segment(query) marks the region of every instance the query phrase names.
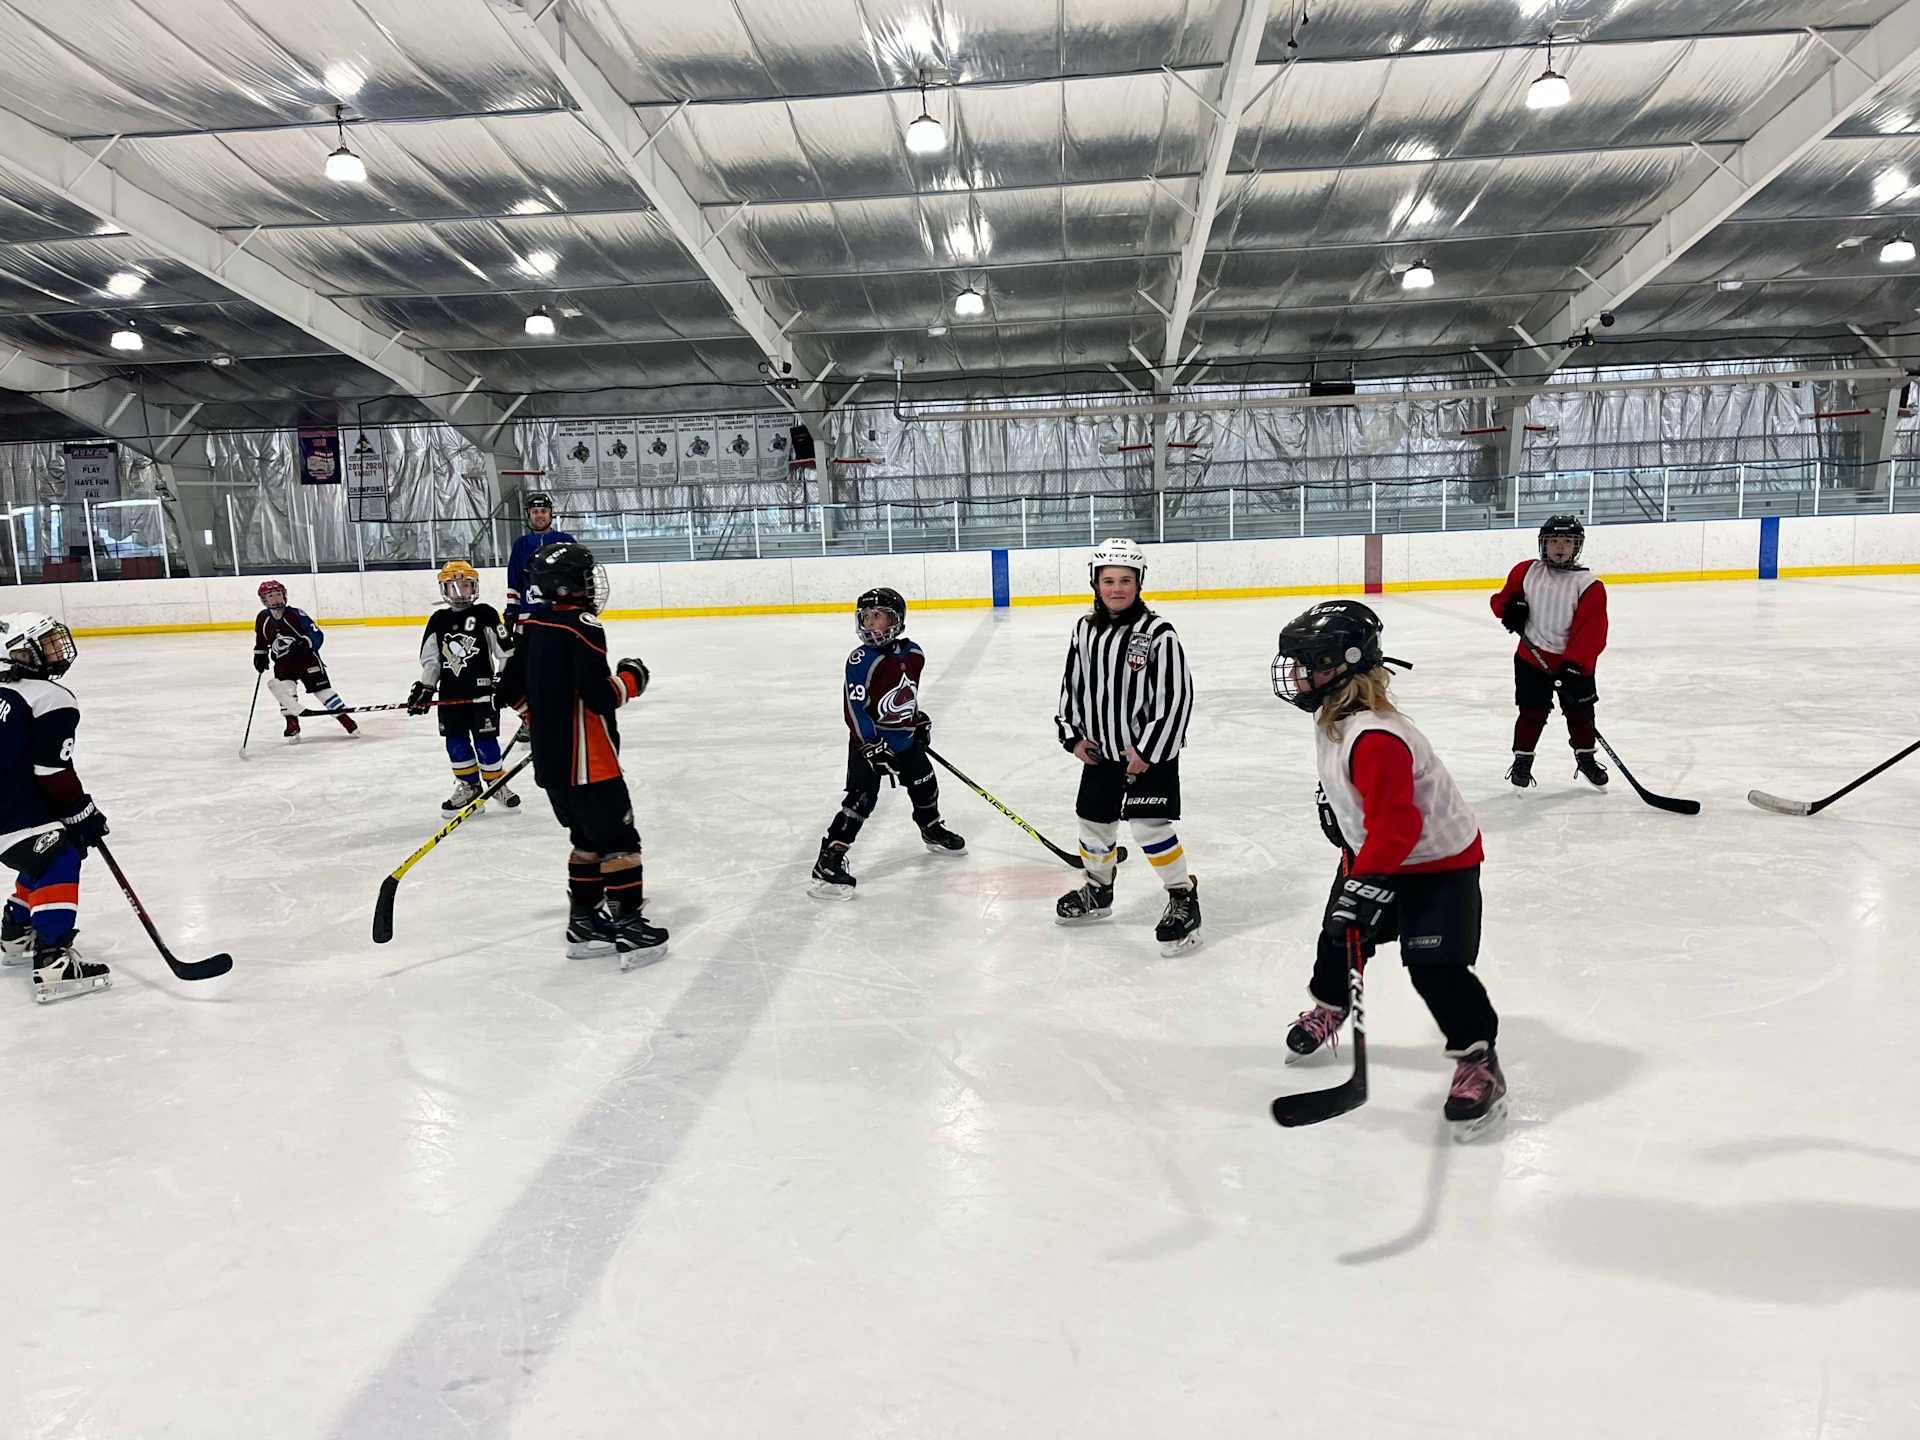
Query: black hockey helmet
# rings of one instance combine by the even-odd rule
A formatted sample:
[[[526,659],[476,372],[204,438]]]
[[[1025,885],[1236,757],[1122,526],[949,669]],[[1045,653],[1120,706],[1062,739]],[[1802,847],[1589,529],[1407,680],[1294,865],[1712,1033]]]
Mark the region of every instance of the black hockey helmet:
[[[605,568],[596,562],[591,551],[582,544],[570,543],[543,547],[536,551],[528,566],[528,589],[530,597],[538,603],[553,605],[574,605],[592,612],[600,611],[609,597],[610,587]]]
[[[907,613],[907,601],[895,590],[888,587],[874,587],[862,593],[856,601],[855,616],[857,636],[865,643],[880,647],[887,646],[900,637],[904,630]],[[891,612],[893,619],[891,625],[878,632],[867,627],[864,617],[871,609]]]
[[[1270,674],[1275,695],[1310,713],[1317,710],[1324,696],[1353,678],[1388,663],[1407,667],[1405,662],[1385,658],[1381,648],[1382,621],[1370,607],[1354,600],[1332,600],[1315,605],[1289,623],[1280,632]],[[1332,677],[1316,687],[1313,675],[1333,671]]]
[[[553,496],[544,490],[533,490],[526,493],[523,506],[523,510],[531,510],[542,506],[550,511],[554,508]]]
[[[1577,569],[1584,544],[1585,531],[1581,520],[1574,514],[1551,515],[1538,531],[1539,555],[1542,562],[1554,568]],[[1557,563],[1547,559],[1546,542],[1553,538],[1568,538],[1576,542],[1573,554],[1566,562]]]

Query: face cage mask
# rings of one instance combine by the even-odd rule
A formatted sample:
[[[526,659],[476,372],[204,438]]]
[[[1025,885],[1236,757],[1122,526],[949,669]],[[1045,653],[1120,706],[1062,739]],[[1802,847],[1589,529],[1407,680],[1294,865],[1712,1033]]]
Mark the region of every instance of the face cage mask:
[[[1539,557],[1542,563],[1552,568],[1561,569],[1571,569],[1578,568],[1581,555],[1584,549],[1584,536],[1551,536],[1540,538],[1538,543]],[[1571,539],[1575,542],[1573,554],[1564,562],[1556,562],[1548,558],[1547,546],[1550,539]]]
[[[856,614],[856,634],[866,643],[878,648],[889,645],[900,636],[904,628],[904,619],[889,607],[877,606]],[[872,615],[883,615],[891,618],[883,634],[879,634],[870,628],[866,617]]]
[[[1316,666],[1309,659],[1281,652],[1276,654],[1270,666],[1270,677],[1274,693],[1279,698],[1310,714],[1317,712],[1323,696],[1345,684],[1352,672],[1345,661],[1338,661],[1332,679],[1317,687],[1312,684],[1311,675]]]
[[[592,568],[589,579],[590,593],[584,607],[597,614],[603,610],[610,597],[610,580],[604,565],[597,563]]]
[[[77,658],[77,645],[68,627],[56,621],[50,628],[35,635],[22,635],[12,641],[5,652],[10,662],[35,674],[52,677],[64,675]]]

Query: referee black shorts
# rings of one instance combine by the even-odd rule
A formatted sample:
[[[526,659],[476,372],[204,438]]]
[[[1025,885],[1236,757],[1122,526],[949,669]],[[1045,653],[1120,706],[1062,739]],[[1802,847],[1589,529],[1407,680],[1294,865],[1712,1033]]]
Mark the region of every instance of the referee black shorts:
[[[1159,819],[1172,821],[1180,818],[1181,801],[1178,756],[1171,760],[1153,765],[1139,776],[1127,776],[1125,761],[1102,760],[1082,768],[1076,805],[1077,817],[1096,823],[1110,823],[1123,819],[1134,821]]]

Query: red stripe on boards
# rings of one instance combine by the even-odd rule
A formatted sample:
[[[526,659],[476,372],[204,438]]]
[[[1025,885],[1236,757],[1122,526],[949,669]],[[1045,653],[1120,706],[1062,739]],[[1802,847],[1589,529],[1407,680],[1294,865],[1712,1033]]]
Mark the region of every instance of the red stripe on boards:
[[[1383,550],[1382,537],[1378,534],[1369,534],[1364,537],[1364,594],[1382,594],[1383,560]]]

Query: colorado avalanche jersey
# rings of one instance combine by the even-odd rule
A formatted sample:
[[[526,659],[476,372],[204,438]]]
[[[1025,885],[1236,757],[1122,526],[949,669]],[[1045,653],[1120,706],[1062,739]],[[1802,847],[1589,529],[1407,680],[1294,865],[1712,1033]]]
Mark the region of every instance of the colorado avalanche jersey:
[[[71,774],[79,711],[73,692],[50,680],[17,676],[0,683],[0,852],[27,836],[56,824],[59,816],[47,792],[51,777]]]
[[[843,715],[854,736],[864,743],[883,737],[893,752],[902,754],[912,746],[919,723],[918,688],[926,657],[915,642],[903,638],[883,647],[862,644],[848,656],[843,694]]]
[[[277,620],[267,608],[260,609],[255,621],[256,653],[264,652],[275,661],[282,661],[301,648],[302,641],[317,655],[324,642],[324,634],[307,613],[289,604]]]
[[[474,603],[459,609],[443,608],[430,615],[423,632],[420,653],[422,683],[436,687],[442,700],[472,700],[492,697],[495,680],[505,666],[504,632],[499,614],[490,604]]]

